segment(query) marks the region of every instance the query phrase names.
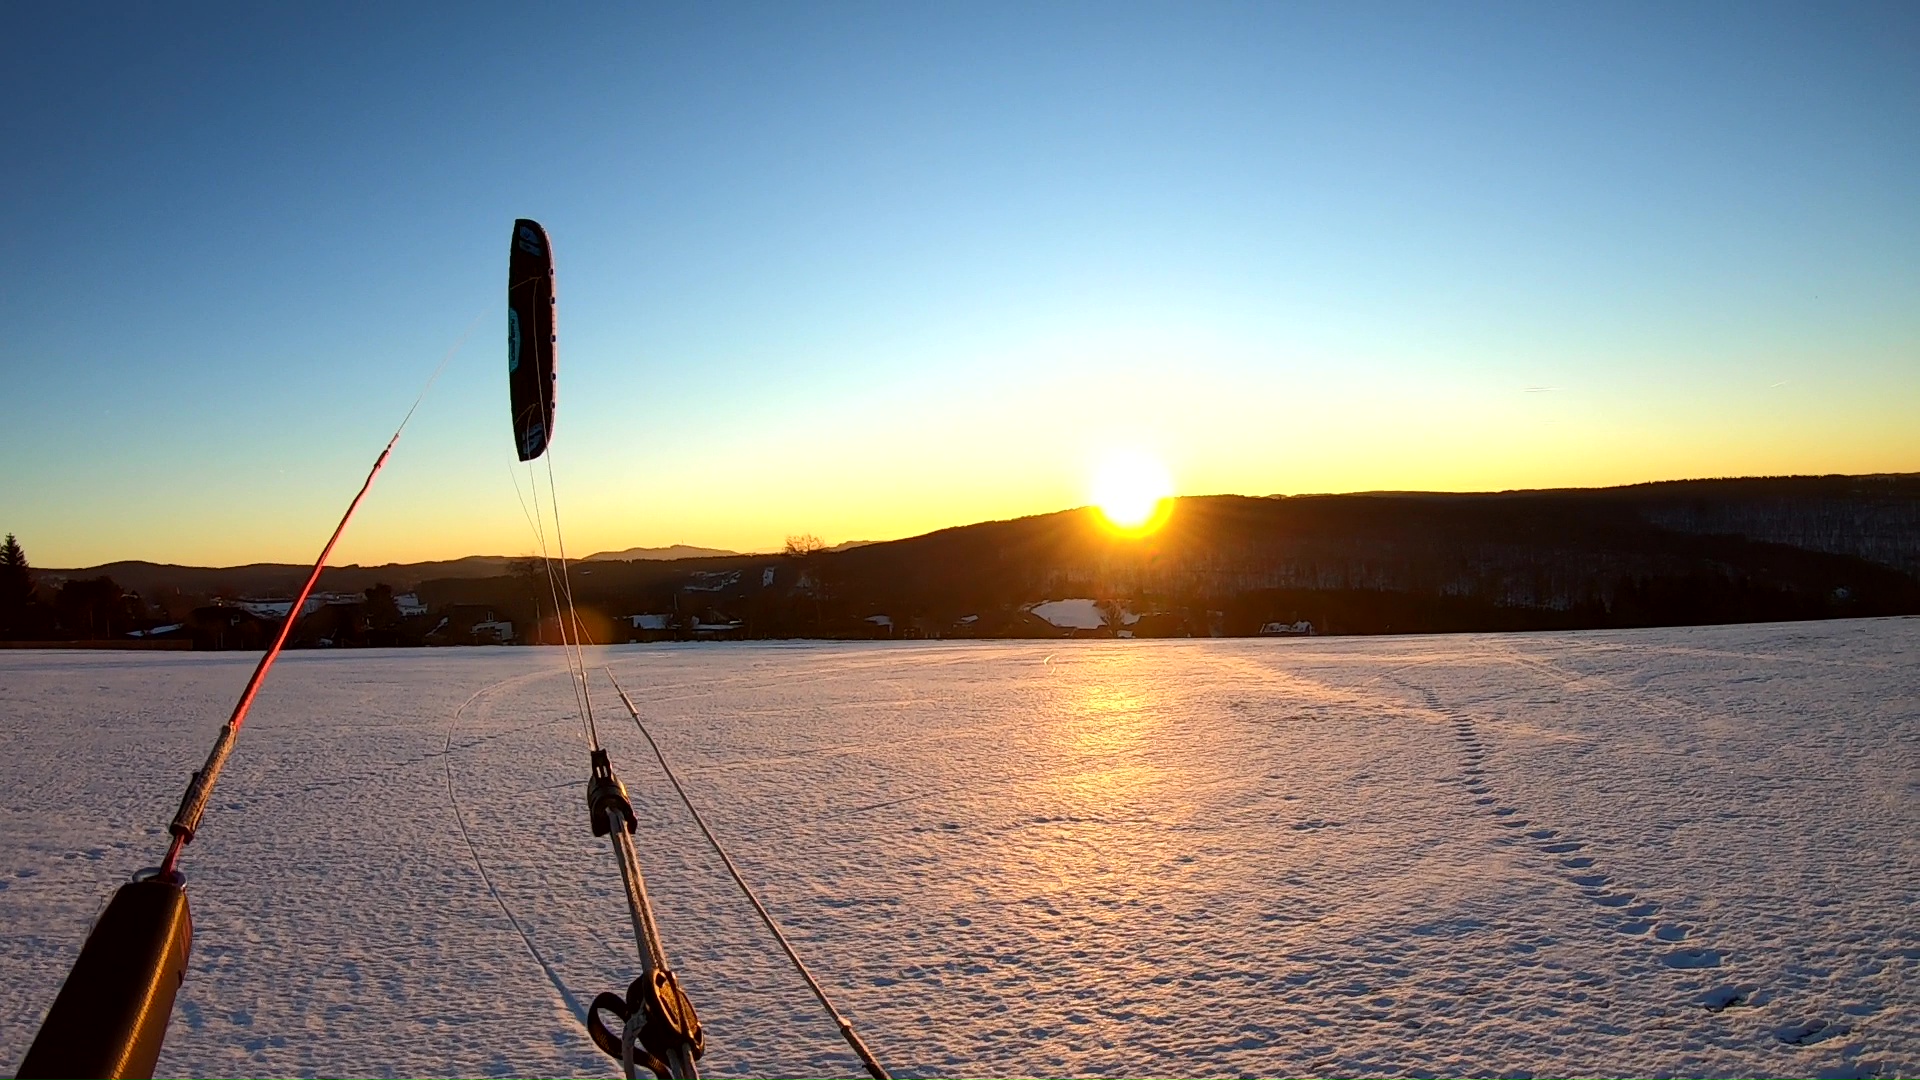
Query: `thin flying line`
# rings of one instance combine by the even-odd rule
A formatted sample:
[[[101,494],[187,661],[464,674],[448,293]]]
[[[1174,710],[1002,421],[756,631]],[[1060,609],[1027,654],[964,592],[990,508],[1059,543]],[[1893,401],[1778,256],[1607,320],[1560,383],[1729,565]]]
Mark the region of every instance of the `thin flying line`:
[[[598,749],[597,733],[588,719],[580,691],[581,674],[576,670],[573,655],[567,646],[566,627],[562,614],[559,589],[553,573],[552,562],[544,530],[544,516],[539,505],[537,479],[531,462],[527,462],[529,484],[535,513],[532,518],[540,547],[544,574],[549,585],[556,619],[562,633],[563,655],[576,703],[576,707],[590,749]],[[516,496],[518,492],[517,478],[515,484]]]
[[[400,430],[404,429],[417,409],[448,365],[455,354],[457,354],[485,316],[487,311],[483,310],[474,317],[465,330],[445,354],[407,411],[400,425]]]
[[[629,697],[608,668],[603,666],[603,672],[613,686],[654,753],[662,769],[700,829],[735,881],[804,980],[838,1027],[843,1037],[855,1052],[868,1072],[878,1080],[890,1080],[889,1075],[832,1002],[821,985],[798,955],[777,923],[746,881],[720,842],[691,801]]]
[[[534,960],[541,968],[569,1011],[582,1023],[586,1022],[588,1013],[533,941],[528,932],[505,901],[493,880],[473,841],[455,792],[451,766],[451,742],[461,716],[476,700],[510,680],[503,680],[474,693],[451,717],[443,750],[443,760],[449,804],[456,814],[456,822],[468,849],[473,863],[492,897],[515,931]]]

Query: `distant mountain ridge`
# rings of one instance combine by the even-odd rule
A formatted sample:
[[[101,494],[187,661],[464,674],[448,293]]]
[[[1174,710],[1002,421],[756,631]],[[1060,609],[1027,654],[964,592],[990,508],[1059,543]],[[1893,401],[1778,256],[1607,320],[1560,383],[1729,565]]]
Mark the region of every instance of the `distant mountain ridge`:
[[[107,576],[129,590],[146,593],[162,588],[175,588],[184,592],[227,595],[266,595],[297,589],[311,568],[309,564],[255,563],[224,567],[203,567],[135,560],[124,560],[82,568],[33,568],[33,577],[47,583]],[[456,559],[370,565],[351,564],[327,567],[317,587],[322,590],[357,592],[378,583],[404,590],[415,588],[423,581],[487,578],[509,574],[514,564],[531,556],[469,556]],[[683,545],[655,548],[638,547],[616,552],[598,552],[575,562],[656,561],[739,556],[740,552]]]
[[[81,568],[33,568],[33,577],[45,583],[107,576],[126,589],[148,594],[167,587],[187,593],[230,596],[261,595],[297,591],[311,568],[310,564],[256,563],[227,567],[201,567],[128,560]],[[386,584],[402,590],[411,589],[423,580],[483,578],[507,574],[517,558],[505,556],[469,556],[456,559],[366,566],[355,564],[327,567],[317,587],[322,590],[359,591],[376,584]]]
[[[608,561],[667,560],[737,556],[744,553],[730,550],[709,548],[680,544],[676,544],[664,547],[634,547],[618,551],[599,552],[586,556],[581,562]]]

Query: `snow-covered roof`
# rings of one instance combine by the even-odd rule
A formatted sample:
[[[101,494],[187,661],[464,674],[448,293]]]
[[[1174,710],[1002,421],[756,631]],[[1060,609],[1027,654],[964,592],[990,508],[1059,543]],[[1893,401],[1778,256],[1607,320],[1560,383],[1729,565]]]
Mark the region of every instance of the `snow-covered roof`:
[[[1049,601],[1035,605],[1029,609],[1034,615],[1057,627],[1081,629],[1098,629],[1105,625],[1106,621],[1095,600],[1084,598],[1074,598]]]
[[[227,601],[226,606],[238,608],[260,618],[284,618],[291,609],[294,602],[290,599],[271,599],[241,598]],[[364,593],[315,592],[309,595],[301,610],[301,614],[310,614],[323,606],[344,605],[362,603],[365,599]]]

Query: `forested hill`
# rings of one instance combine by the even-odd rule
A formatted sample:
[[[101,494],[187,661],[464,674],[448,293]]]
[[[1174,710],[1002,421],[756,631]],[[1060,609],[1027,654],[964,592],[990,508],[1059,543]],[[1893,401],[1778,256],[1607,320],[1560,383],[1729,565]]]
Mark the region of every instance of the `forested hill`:
[[[1667,482],[1601,490],[1595,495],[1611,495],[1633,507],[1647,522],[1682,532],[1711,535],[1734,535],[1814,550],[1854,556],[1898,568],[1920,578],[1920,473],[1893,476],[1797,478]]]
[[[1142,540],[1118,537],[1087,509],[957,527],[907,539],[797,555],[722,555],[674,560],[602,558],[575,567],[574,590],[598,641],[640,636],[1019,636],[1067,633],[1030,610],[1046,600],[1093,600],[1108,618],[1080,633],[1245,634],[1308,622],[1317,634],[1644,626],[1920,613],[1920,474],[1682,481],[1609,488],[1471,494],[1383,493],[1281,497],[1205,496],[1179,499],[1164,529]],[[421,626],[446,626],[442,614],[513,623],[512,640],[542,640],[553,627],[546,579],[526,560],[478,557],[444,563],[330,570],[321,587],[356,591],[377,583],[415,590],[432,612]],[[298,585],[302,568],[277,566],[207,569],[118,564],[69,574],[110,574],[127,587],[213,596],[285,595]]]
[[[1273,623],[1311,622],[1316,632],[1355,633],[1630,626],[1920,613],[1920,475],[1688,481],[1617,488],[1475,494],[1390,493],[1262,498],[1214,496],[1181,498],[1163,531],[1141,540],[1118,538],[1089,509],[978,524],[801,558],[747,556],[668,563],[600,563],[574,586],[581,602],[606,615],[658,612],[739,624],[742,636],[1021,635],[1057,632],[1027,611],[1039,601],[1075,597],[1105,602],[1117,615],[1107,632],[1247,635]],[[520,585],[500,580],[427,583],[424,592],[472,602],[510,603]]]
[[[1249,633],[1270,622],[1308,620],[1320,631],[1345,632],[1637,625],[1920,612],[1920,475],[1677,482],[1608,489],[1472,494],[1384,493],[1280,498],[1212,497],[1182,499],[1164,531],[1144,540],[1117,539],[1080,511],[950,530],[844,553],[824,576],[859,606],[948,614],[964,607],[1002,607],[1052,597],[1124,598],[1137,614],[1144,608],[1177,613],[1191,632],[1205,610],[1214,632]]]

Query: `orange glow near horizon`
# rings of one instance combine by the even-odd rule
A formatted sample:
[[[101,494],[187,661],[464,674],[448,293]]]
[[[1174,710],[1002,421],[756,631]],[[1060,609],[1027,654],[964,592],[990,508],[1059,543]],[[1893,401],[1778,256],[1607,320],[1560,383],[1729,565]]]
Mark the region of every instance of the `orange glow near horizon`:
[[[1089,489],[1090,498],[1110,528],[1123,536],[1143,536],[1160,529],[1172,512],[1174,487],[1171,475],[1159,460],[1140,451],[1124,450],[1110,453],[1096,467]]]

